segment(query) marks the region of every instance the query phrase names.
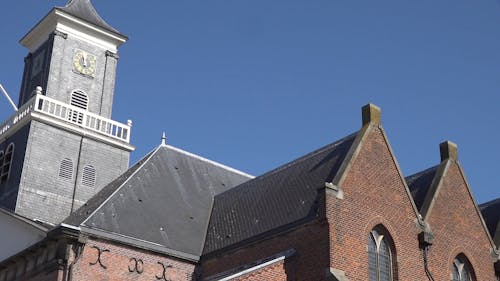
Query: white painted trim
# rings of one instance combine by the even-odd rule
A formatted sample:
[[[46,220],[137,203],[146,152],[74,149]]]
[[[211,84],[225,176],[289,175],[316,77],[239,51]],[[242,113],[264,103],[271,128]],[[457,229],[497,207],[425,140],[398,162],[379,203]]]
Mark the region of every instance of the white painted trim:
[[[230,167],[220,163],[214,161],[203,157],[186,151],[172,146],[170,145],[166,145],[166,147],[175,151],[186,155],[202,161],[213,165],[224,169],[231,172],[247,177],[250,179],[252,179],[256,177],[236,169]]]
[[[80,227],[76,227],[72,225],[64,224],[66,223],[62,223],[60,224],[61,226],[62,227],[78,231],[79,231],[80,233],[81,229]]]
[[[49,37],[51,33],[57,30],[80,39],[87,41],[102,48],[110,51],[116,53],[119,46],[127,41],[127,37],[117,33],[112,32],[89,23],[64,12],[56,8],[54,8],[32,29],[20,40],[21,45],[27,48],[32,52],[36,51]]]
[[[249,273],[266,267],[272,264],[285,260],[286,256],[287,255],[283,255],[279,257],[264,263],[258,265],[247,269],[237,273],[221,279],[215,279],[218,281],[228,281],[233,279],[244,275]]]

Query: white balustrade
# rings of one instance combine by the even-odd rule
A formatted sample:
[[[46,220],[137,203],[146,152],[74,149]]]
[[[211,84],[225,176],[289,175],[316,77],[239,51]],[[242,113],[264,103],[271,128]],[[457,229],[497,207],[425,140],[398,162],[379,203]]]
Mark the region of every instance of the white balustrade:
[[[0,137],[19,121],[32,112],[35,112],[52,117],[59,120],[71,123],[78,126],[128,143],[130,142],[130,136],[131,126],[127,125],[111,120],[77,107],[40,95],[36,95],[18,110],[15,115],[10,118],[0,126]]]

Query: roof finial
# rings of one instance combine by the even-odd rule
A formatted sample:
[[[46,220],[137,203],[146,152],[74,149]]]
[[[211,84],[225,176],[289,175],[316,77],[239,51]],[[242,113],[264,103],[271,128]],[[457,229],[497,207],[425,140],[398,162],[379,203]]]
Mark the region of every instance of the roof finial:
[[[362,107],[362,122],[363,126],[370,124],[380,125],[381,121],[381,109],[377,106],[373,104],[370,103]]]
[[[162,133],[161,144],[162,146],[166,146],[166,138],[167,140],[165,132]]]
[[[440,144],[440,149],[441,161],[452,160],[457,161],[458,159],[458,153],[457,144],[454,143],[450,141],[445,141]]]

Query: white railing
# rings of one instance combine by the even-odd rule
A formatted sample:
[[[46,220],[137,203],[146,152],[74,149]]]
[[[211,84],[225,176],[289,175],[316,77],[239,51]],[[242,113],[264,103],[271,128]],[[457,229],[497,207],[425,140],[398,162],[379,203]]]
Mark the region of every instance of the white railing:
[[[7,133],[11,127],[15,126],[15,125],[27,116],[30,115],[31,111],[33,110],[34,98],[31,101],[25,104],[20,108],[8,119],[0,125],[0,137]]]
[[[37,95],[19,109],[17,113],[1,125],[0,130],[0,136],[6,132],[24,117],[32,112],[40,113],[78,126],[107,136],[128,143],[130,142],[130,138],[131,124],[127,125],[105,118],[82,109],[41,95]]]

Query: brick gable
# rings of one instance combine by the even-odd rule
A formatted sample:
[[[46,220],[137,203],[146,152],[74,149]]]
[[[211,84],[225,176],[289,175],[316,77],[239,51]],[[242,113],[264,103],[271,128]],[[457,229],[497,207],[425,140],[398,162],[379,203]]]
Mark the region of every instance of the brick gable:
[[[377,225],[381,224],[388,230],[395,244],[397,280],[418,280],[425,276],[422,265],[417,236],[421,230],[417,225],[417,213],[382,128],[376,124],[366,125],[361,134],[359,144],[340,182],[340,187],[344,194],[343,199],[339,199],[334,196],[327,196],[327,215],[330,226],[330,253],[331,267],[345,272],[350,281],[355,280],[368,280],[368,260],[367,245],[370,231]]]
[[[476,274],[477,280],[495,280],[493,269],[492,243],[487,233],[476,205],[466,182],[459,164],[455,161],[445,161],[440,165],[446,165],[443,175],[439,180],[439,186],[433,195],[433,202],[426,216],[426,220],[430,226],[434,238],[434,242],[429,252],[429,265],[433,273],[436,280],[446,280],[451,274],[452,263],[454,259],[458,254],[463,253],[469,259]]]

